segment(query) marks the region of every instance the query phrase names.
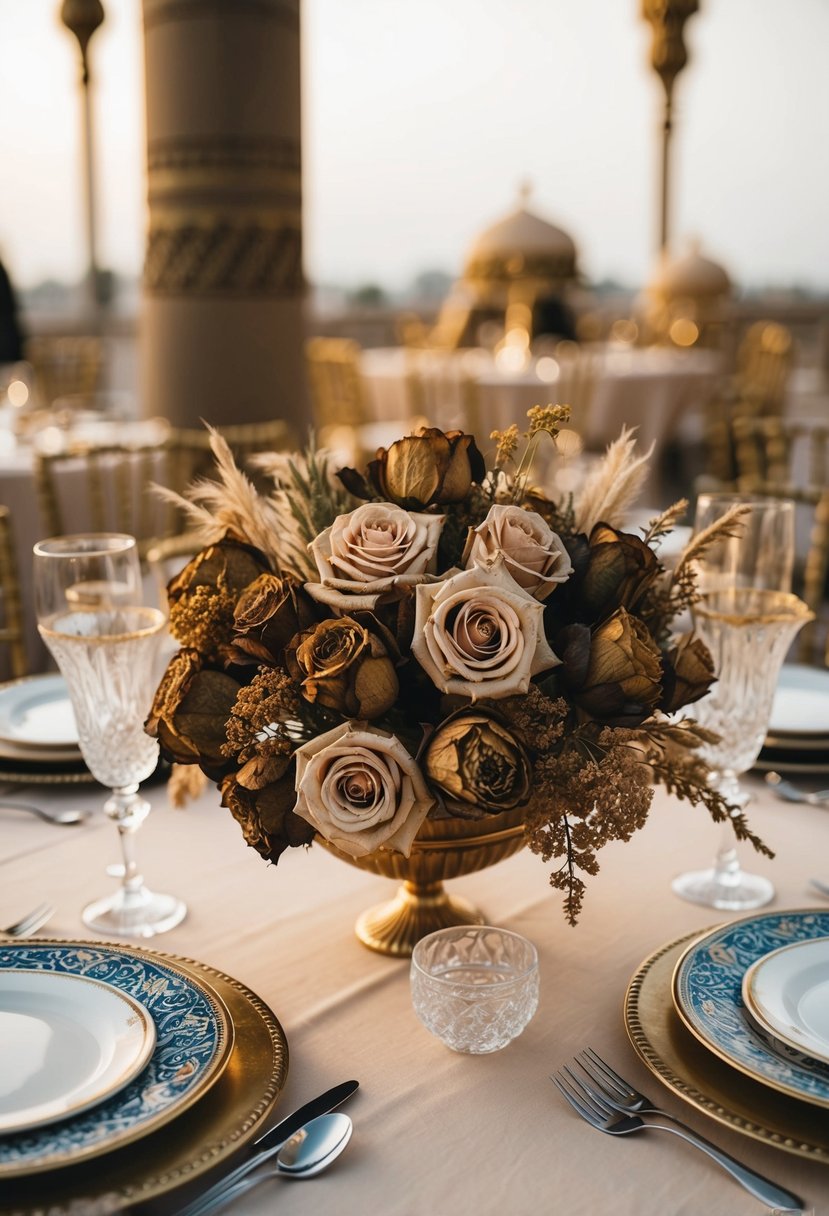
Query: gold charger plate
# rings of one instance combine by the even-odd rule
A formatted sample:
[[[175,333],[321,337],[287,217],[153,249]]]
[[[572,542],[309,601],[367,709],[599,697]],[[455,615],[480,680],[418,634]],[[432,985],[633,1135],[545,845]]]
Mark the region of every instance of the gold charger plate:
[[[202,1098],[162,1128],[125,1148],[103,1152],[91,1161],[23,1179],[4,1181],[0,1198],[0,1212],[6,1216],[37,1216],[45,1211],[51,1216],[75,1216],[89,1212],[99,1216],[146,1204],[212,1170],[263,1130],[263,1123],[284,1086],[288,1070],[288,1046],[283,1029],[270,1008],[244,984],[202,962],[135,947],[129,947],[180,970],[197,984],[207,985],[219,995],[230,1015],[235,1034],[233,1051],[223,1073]]]
[[[626,1029],[634,1049],[651,1072],[675,1094],[705,1114],[739,1132],[793,1154],[829,1163],[829,1130],[812,1105],[780,1094],[730,1067],[706,1049],[686,1030],[672,1004],[672,982],[674,969],[685,948],[710,931],[696,932],[666,945],[645,959],[631,980],[625,997],[624,1016]]]

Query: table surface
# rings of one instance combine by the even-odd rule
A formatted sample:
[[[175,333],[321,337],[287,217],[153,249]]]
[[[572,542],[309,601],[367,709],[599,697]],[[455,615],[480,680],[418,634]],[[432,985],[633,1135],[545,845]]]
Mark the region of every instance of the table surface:
[[[600,854],[601,874],[590,879],[583,919],[575,930],[565,923],[544,862],[527,852],[449,885],[482,907],[488,920],[530,937],[540,954],[541,1000],[537,1014],[522,1036],[501,1052],[477,1058],[453,1053],[426,1032],[411,1009],[407,963],[376,955],[361,946],[351,931],[358,912],[391,894],[395,884],[346,865],[318,847],[289,851],[273,869],[250,850],[212,787],[185,809],[171,809],[163,786],[148,790],[154,808],[137,839],[139,858],[150,885],[182,895],[190,907],[185,923],[157,940],[157,949],[201,960],[247,983],[277,1013],[290,1045],[290,1072],[276,1111],[282,1115],[336,1082],[356,1076],[361,1088],[346,1106],[356,1125],[350,1149],[330,1171],[304,1186],[269,1181],[232,1207],[237,1216],[265,1216],[278,1203],[281,1216],[382,1213],[386,1216],[478,1216],[498,1210],[521,1216],[553,1211],[578,1216],[607,1212],[636,1216],[760,1213],[759,1204],[696,1150],[660,1133],[621,1141],[600,1135],[580,1122],[555,1091],[547,1075],[589,1044],[663,1105],[742,1160],[804,1197],[813,1213],[829,1211],[829,1169],[722,1128],[665,1091],[635,1056],[623,1028],[622,1007],[626,984],[644,957],[668,941],[728,919],[728,915],[681,902],[669,889],[673,874],[709,861],[720,835],[705,813],[657,792],[648,825],[630,842],[611,845]],[[112,885],[103,869],[117,854],[116,832],[101,812],[105,791],[92,787],[60,790],[37,788],[4,791],[9,800],[85,805],[95,812],[83,827],[55,827],[23,813],[0,809],[0,925],[47,897],[58,909],[47,930],[54,937],[87,936],[78,916],[82,903]],[[774,879],[777,908],[813,906],[807,883],[820,866],[829,880],[829,810],[780,803],[752,776],[751,822],[778,854],[772,863],[741,847],[743,861]],[[171,1194],[163,1210],[173,1214],[181,1203]]]

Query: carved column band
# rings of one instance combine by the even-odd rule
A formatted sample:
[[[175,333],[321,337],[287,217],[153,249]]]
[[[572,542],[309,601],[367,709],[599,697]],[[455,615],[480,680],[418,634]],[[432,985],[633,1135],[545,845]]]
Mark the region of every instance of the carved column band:
[[[261,420],[278,414],[304,426],[302,346],[302,229],[299,0],[143,0],[147,91],[147,168],[149,219],[144,276],[144,394],[149,413],[164,413],[176,422]]]

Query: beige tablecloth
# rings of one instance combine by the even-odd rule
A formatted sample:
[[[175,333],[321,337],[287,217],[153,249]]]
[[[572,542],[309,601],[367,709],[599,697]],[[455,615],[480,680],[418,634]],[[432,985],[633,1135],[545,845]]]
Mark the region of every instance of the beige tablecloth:
[[[184,811],[169,809],[163,788],[151,789],[154,810],[138,837],[139,858],[152,885],[184,896],[191,910],[184,924],[156,941],[159,949],[203,960],[247,983],[275,1010],[290,1045],[290,1073],[276,1110],[283,1114],[340,1080],[356,1076],[361,1086],[346,1108],[356,1124],[352,1144],[336,1167],[308,1184],[267,1183],[232,1208],[238,1216],[296,1216],[463,1216],[563,1214],[570,1216],[698,1216],[702,1213],[759,1216],[763,1207],[696,1150],[660,1133],[621,1141],[602,1136],[579,1121],[556,1093],[547,1075],[589,1043],[635,1082],[724,1148],[806,1198],[814,1213],[829,1212],[829,1168],[754,1141],[707,1119],[664,1090],[635,1056],[623,1028],[622,1003],[627,982],[643,958],[663,943],[729,917],[679,901],[668,886],[673,873],[708,861],[720,833],[705,814],[658,793],[648,825],[630,843],[612,845],[600,855],[602,871],[590,881],[585,911],[577,929],[566,926],[542,861],[527,852],[452,884],[452,889],[479,904],[489,920],[526,934],[539,948],[541,972],[541,1007],[523,1035],[505,1050],[482,1058],[454,1054],[426,1032],[411,1010],[407,964],[368,952],[351,932],[358,912],[392,892],[393,884],[342,863],[319,848],[290,851],[274,870],[249,849],[212,790]],[[99,811],[104,795],[95,786],[86,791],[15,790],[17,799],[88,804],[96,814],[83,828],[56,828],[13,811],[0,811],[0,924],[7,923],[42,898],[52,898],[58,909],[49,929],[54,936],[78,937],[80,905],[112,883],[102,872],[117,852],[116,833]],[[777,885],[777,908],[813,904],[806,879],[819,871],[829,880],[829,810],[782,804],[753,779],[752,823],[779,853],[774,863],[742,854]],[[176,1211],[176,1197],[168,1196],[166,1211]],[[815,1109],[815,1122],[826,1123],[826,1113]]]

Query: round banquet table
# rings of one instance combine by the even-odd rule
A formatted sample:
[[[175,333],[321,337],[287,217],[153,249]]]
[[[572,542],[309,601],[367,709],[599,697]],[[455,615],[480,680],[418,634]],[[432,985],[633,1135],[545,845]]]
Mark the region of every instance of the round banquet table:
[[[483,1213],[646,1216],[759,1213],[762,1207],[701,1153],[662,1133],[617,1140],[601,1135],[581,1122],[559,1096],[547,1076],[589,1044],[645,1092],[744,1162],[804,1197],[812,1213],[829,1212],[829,1166],[749,1138],[691,1108],[650,1074],[627,1041],[622,1012],[627,983],[643,959],[667,942],[731,918],[681,901],[669,890],[672,875],[711,858],[720,832],[706,814],[657,791],[649,822],[629,843],[612,844],[600,854],[601,874],[590,879],[583,915],[575,930],[565,923],[544,862],[527,852],[450,884],[453,890],[479,904],[490,921],[520,932],[534,941],[540,954],[541,1002],[524,1035],[500,1052],[480,1058],[454,1054],[426,1032],[411,1010],[407,964],[369,952],[351,931],[358,912],[392,892],[393,884],[344,864],[319,847],[291,851],[270,868],[249,848],[212,787],[185,809],[170,809],[163,786],[150,787],[153,810],[137,839],[139,859],[151,884],[185,898],[191,910],[183,925],[151,943],[156,949],[201,960],[245,983],[275,1011],[288,1039],[291,1067],[273,1119],[342,1080],[355,1076],[361,1087],[344,1108],[354,1120],[354,1140],[331,1170],[302,1186],[269,1181],[234,1204],[235,1216],[291,1216],[479,1216]],[[101,813],[104,791],[96,788],[16,788],[13,796],[43,805],[83,805],[95,813],[81,828],[54,827],[23,813],[0,809],[0,924],[6,924],[43,898],[58,908],[47,932],[64,940],[84,935],[78,912],[89,896],[108,887],[104,866],[116,856],[115,831]],[[774,879],[777,909],[813,905],[806,880],[817,872],[829,880],[829,810],[780,803],[752,776],[751,824],[779,854],[772,863],[741,847],[742,859]],[[194,1191],[192,1185],[167,1194],[144,1210],[172,1215]],[[91,1197],[107,1187],[105,1155],[89,1185]],[[50,1216],[110,1209],[71,1208],[58,1201]],[[814,1109],[815,1121],[825,1124],[825,1112]]]
[[[493,429],[503,429],[512,423],[524,424],[529,407],[556,401],[559,388],[548,360],[535,359],[519,370],[503,371],[488,351],[443,352],[402,348],[376,348],[363,351],[360,367],[373,420],[406,422],[414,414],[425,414],[436,426],[474,428],[484,443]],[[712,351],[650,348],[584,348],[590,360],[592,388],[587,399],[575,410],[572,423],[590,449],[601,449],[617,437],[623,424],[636,428],[643,450],[653,442],[658,447],[674,436],[681,422],[684,434],[702,433],[703,411],[718,383],[722,370],[720,355]],[[464,394],[463,383],[472,384],[474,393]]]

